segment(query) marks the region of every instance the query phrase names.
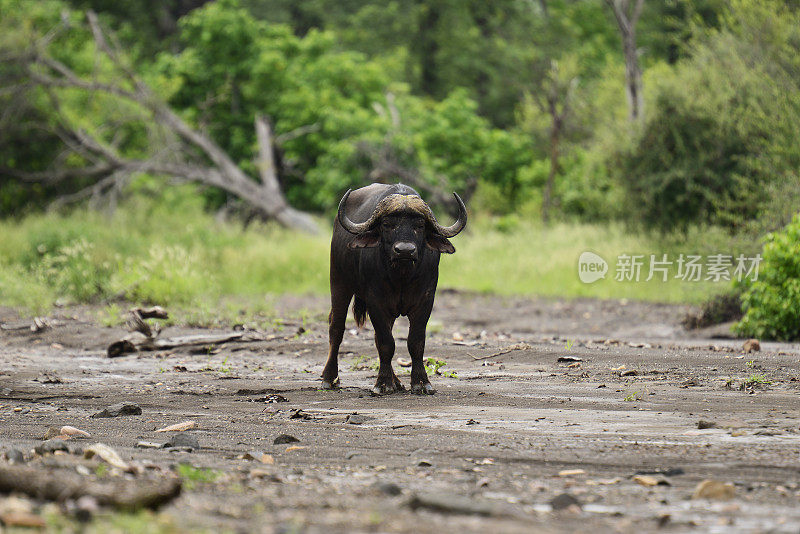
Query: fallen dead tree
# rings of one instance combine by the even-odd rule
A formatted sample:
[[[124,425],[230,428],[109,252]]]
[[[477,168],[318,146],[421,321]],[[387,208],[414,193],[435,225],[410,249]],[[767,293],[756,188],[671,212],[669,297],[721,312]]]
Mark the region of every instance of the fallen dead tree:
[[[113,358],[140,351],[153,351],[171,349],[181,347],[203,346],[214,345],[227,342],[253,342],[267,340],[264,336],[254,332],[239,331],[235,332],[211,334],[198,334],[165,338],[158,338],[161,331],[159,326],[145,322],[147,318],[168,319],[168,313],[162,308],[157,306],[150,308],[134,308],[130,310],[130,314],[127,324],[131,334],[111,344],[107,350],[108,357]]]
[[[55,124],[44,123],[39,126],[58,136],[64,146],[64,152],[44,171],[28,172],[13,168],[0,168],[0,173],[26,182],[55,183],[78,179],[91,184],[78,191],[63,196],[54,203],[59,205],[89,198],[99,204],[103,198],[107,204],[113,205],[119,193],[133,176],[142,173],[161,175],[220,189],[248,204],[262,217],[274,220],[284,226],[311,233],[319,231],[317,225],[311,216],[290,206],[281,190],[274,161],[275,140],[267,119],[261,116],[255,117],[254,124],[258,141],[258,179],[248,176],[209,135],[193,127],[171,109],[131,68],[115,43],[107,38],[94,13],[90,10],[86,15],[94,41],[98,63],[108,62],[114,73],[101,79],[96,76],[82,76],[48,52],[48,47],[56,35],[69,29],[64,23],[33,44],[27,52],[12,59],[28,80],[15,86],[22,96],[34,86],[43,90],[54,112]],[[74,90],[83,91],[88,95],[101,94],[118,99],[120,108],[124,105],[134,111],[134,117],[121,116],[120,121],[145,125],[149,146],[146,154],[136,158],[125,154],[116,146],[117,142],[101,129],[91,131],[76,124],[64,106],[64,94]],[[83,166],[73,164],[75,160],[83,162]]]
[[[97,504],[128,511],[134,511],[146,508],[155,509],[171,501],[180,494],[182,486],[181,480],[176,478],[165,478],[158,480],[132,480],[122,479],[98,481],[64,469],[41,469],[29,467],[8,466],[0,466],[0,494],[20,493],[40,500],[62,502],[88,496],[96,500]]]

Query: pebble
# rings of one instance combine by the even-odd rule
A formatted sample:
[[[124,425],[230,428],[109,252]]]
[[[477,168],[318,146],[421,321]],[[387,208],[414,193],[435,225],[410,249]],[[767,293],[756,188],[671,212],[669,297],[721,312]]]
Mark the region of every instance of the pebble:
[[[433,465],[431,461],[423,459],[423,460],[418,461],[417,466],[422,467],[432,467],[432,465]]]
[[[698,429],[707,429],[718,428],[718,424],[712,421],[700,420],[699,420],[697,425]]]
[[[192,420],[188,420],[183,422],[172,425],[159,429],[155,430],[155,432],[184,431],[196,428],[198,426],[196,422]]]
[[[297,438],[287,434],[280,434],[274,439],[273,443],[277,445],[278,444],[283,444],[299,442],[301,441]]]
[[[135,448],[146,449],[158,449],[163,448],[164,445],[160,443],[155,442],[139,441],[135,446]]]
[[[550,504],[554,511],[561,510],[574,506],[581,508],[581,503],[577,498],[570,494],[566,493],[562,493],[551,499]]]
[[[102,443],[97,443],[85,449],[84,458],[89,459],[95,456],[97,456],[104,461],[113,467],[126,471],[131,470],[131,466],[121,458],[117,452],[109,446]]]
[[[99,412],[92,415],[91,418],[109,418],[130,415],[142,415],[142,409],[136,404],[128,402],[122,402],[110,406]]]
[[[699,483],[696,488],[692,497],[694,499],[727,500],[729,500],[735,497],[735,486],[731,483],[723,483],[723,482],[711,479],[706,479]]]
[[[346,454],[345,458],[348,460],[360,455],[362,454],[356,451],[351,451]]]
[[[346,422],[355,425],[360,425],[375,418],[363,415],[355,414],[351,414],[347,416]]]
[[[199,449],[200,447],[199,439],[195,435],[185,432],[181,432],[172,436],[172,437],[165,445],[165,447],[182,448]]]
[[[6,451],[5,455],[7,460],[8,460],[9,464],[13,465],[24,464],[25,460],[23,452],[17,449],[12,448]]]
[[[57,451],[69,451],[67,444],[63,440],[59,439],[51,439],[46,441],[34,448],[35,452],[40,455],[52,454]]]
[[[760,343],[758,339],[749,339],[744,342],[743,347],[743,351],[747,353],[756,352],[761,351]]]
[[[387,495],[396,496],[402,493],[401,488],[397,484],[388,482],[378,482],[375,486],[379,491]]]

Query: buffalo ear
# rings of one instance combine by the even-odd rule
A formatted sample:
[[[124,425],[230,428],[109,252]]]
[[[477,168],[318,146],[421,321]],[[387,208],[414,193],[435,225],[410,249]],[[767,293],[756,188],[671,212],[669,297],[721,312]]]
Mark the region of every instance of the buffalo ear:
[[[348,244],[348,248],[352,249],[361,248],[369,248],[378,246],[380,239],[380,234],[376,231],[370,231],[357,235],[353,241]]]
[[[438,234],[429,234],[427,238],[427,244],[431,249],[439,251],[440,253],[444,253],[451,254],[455,252],[455,248],[450,241],[446,238]]]

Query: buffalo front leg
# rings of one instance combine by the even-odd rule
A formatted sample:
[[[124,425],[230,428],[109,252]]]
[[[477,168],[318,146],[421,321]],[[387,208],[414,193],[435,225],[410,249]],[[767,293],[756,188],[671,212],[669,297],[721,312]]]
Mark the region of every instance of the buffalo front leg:
[[[411,393],[419,395],[432,395],[436,392],[430,383],[424,365],[424,356],[426,332],[427,323],[432,309],[433,302],[428,303],[417,313],[409,315],[410,328],[407,343],[408,350],[412,361],[411,374]]]
[[[395,320],[386,316],[378,312],[368,310],[373,327],[375,331],[375,339],[379,357],[379,366],[378,377],[375,385],[372,389],[373,395],[384,395],[393,393],[404,390],[404,388],[392,369],[392,361],[395,350],[395,342],[392,333],[392,328]]]
[[[329,326],[329,349],[328,358],[322,374],[322,388],[327,389],[333,389],[339,387],[338,366],[338,353],[345,329],[346,319],[349,306],[352,297],[352,293],[332,287],[331,306],[331,311],[328,318]]]

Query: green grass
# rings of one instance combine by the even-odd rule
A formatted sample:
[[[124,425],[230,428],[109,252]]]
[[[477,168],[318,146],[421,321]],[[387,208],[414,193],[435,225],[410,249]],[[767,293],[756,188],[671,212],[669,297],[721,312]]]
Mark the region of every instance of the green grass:
[[[220,223],[201,209],[198,198],[187,196],[178,201],[156,203],[140,199],[130,201],[112,217],[96,212],[76,211],[69,215],[49,214],[31,215],[19,220],[0,221],[0,305],[18,307],[32,314],[45,312],[56,303],[102,303],[99,319],[106,325],[123,321],[127,303],[167,305],[180,322],[202,326],[250,321],[267,324],[275,320],[272,303],[283,294],[327,294],[330,231],[323,220],[323,235],[310,236],[288,231],[271,224],[255,224],[246,228],[234,223]],[[717,230],[694,231],[686,237],[661,238],[632,233],[620,225],[556,224],[547,228],[536,222],[500,226],[486,217],[477,217],[463,234],[453,239],[458,252],[442,257],[439,287],[509,295],[618,298],[668,302],[697,303],[730,287],[726,283],[667,281],[615,282],[616,256],[623,253],[670,255],[752,252],[752,244],[742,243]],[[592,284],[582,284],[577,275],[577,257],[586,250],[597,253],[610,264],[607,277]]]

